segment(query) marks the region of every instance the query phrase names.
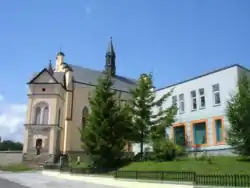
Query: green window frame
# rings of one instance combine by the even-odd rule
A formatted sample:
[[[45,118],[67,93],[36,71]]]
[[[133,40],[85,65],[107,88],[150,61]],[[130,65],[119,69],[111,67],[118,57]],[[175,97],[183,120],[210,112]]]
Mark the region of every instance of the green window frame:
[[[193,126],[193,144],[196,145],[202,145],[207,144],[207,134],[206,125],[207,127],[205,120],[204,122],[194,123]]]
[[[173,130],[174,134],[174,140],[175,144],[182,146],[185,146],[185,138],[186,140],[185,136],[186,134],[185,129],[185,125],[180,125],[173,128],[174,132]]]
[[[215,123],[215,129],[216,143],[224,142],[223,141],[223,129],[222,131],[223,128],[222,123],[222,119],[216,119],[214,123]]]

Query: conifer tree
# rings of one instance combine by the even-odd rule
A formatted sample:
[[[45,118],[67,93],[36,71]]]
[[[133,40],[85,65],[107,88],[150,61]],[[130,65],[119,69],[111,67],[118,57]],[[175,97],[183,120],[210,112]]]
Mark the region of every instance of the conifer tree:
[[[126,109],[117,102],[116,93],[112,88],[112,81],[110,77],[106,76],[104,78],[100,79],[96,87],[95,91],[95,95],[90,100],[90,108],[91,110],[87,120],[86,126],[80,130],[81,135],[82,147],[89,157],[92,167],[101,168],[113,168],[119,165],[120,160],[124,153],[124,149],[127,139],[126,138],[129,126],[129,119],[127,115]]]
[[[230,126],[228,132],[227,139],[227,143],[233,147],[235,152],[236,153],[242,156],[250,156],[250,122],[249,124],[250,117],[250,82],[248,77],[245,74],[240,77],[238,84],[238,89],[237,91],[231,98],[227,103],[227,109],[226,113]]]
[[[136,140],[140,145],[141,160],[143,156],[144,143],[148,143],[153,141],[153,140],[165,138],[165,130],[166,126],[171,126],[172,122],[173,123],[176,112],[176,108],[175,106],[162,110],[157,111],[157,110],[153,111],[153,109],[161,109],[164,101],[168,99],[172,92],[172,91],[168,92],[160,97],[156,99],[153,82],[153,78],[152,73],[148,74],[141,74],[141,75],[138,81],[137,87],[131,91],[132,95],[131,106],[131,112],[133,115],[134,132]]]

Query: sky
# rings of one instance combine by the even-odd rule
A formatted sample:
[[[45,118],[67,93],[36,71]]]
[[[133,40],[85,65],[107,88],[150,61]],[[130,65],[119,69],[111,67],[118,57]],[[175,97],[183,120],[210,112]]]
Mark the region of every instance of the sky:
[[[27,83],[34,72],[38,72],[48,65],[50,59],[55,64],[56,53],[61,49],[65,54],[65,61],[69,63],[100,70],[104,70],[105,54],[110,37],[112,36],[116,52],[116,65],[118,74],[134,78],[145,72],[153,72],[155,86],[158,88],[184,80],[226,66],[238,63],[250,69],[250,0],[244,0],[75,0],[71,1],[67,0],[1,0],[0,5],[0,43],[1,71],[0,78],[1,82],[0,95],[0,135],[5,139],[23,140],[23,126],[26,112],[27,94]]]

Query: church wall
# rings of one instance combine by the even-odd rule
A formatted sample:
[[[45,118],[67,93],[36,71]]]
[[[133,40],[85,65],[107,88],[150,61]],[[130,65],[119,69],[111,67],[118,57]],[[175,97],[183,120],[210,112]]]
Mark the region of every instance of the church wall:
[[[92,86],[80,84],[75,83],[74,98],[73,106],[73,110],[72,125],[71,123],[72,128],[70,130],[70,150],[75,152],[80,151],[82,151],[81,147],[81,143],[79,129],[82,125],[82,111],[85,106],[89,108],[89,101],[88,99],[91,94],[94,90],[95,88]]]
[[[82,125],[82,111],[85,106],[88,107],[90,113],[89,100],[89,96],[93,95],[95,91],[95,87],[93,86],[86,85],[77,83],[75,83],[74,97],[73,108],[73,116],[71,124],[72,128],[68,131],[70,131],[70,149],[71,153],[79,153],[79,151],[82,151],[81,144],[79,129]],[[130,98],[130,94],[126,92],[117,91],[117,98],[121,99],[121,103],[125,102]]]
[[[64,99],[63,93],[63,89],[61,85],[51,84],[33,84],[35,85],[30,85],[28,95],[28,107],[25,124],[27,124],[25,129],[25,133],[24,146],[23,153],[29,153],[35,155],[36,151],[35,145],[36,138],[40,138],[43,140],[43,144],[42,148],[41,153],[53,154],[55,150],[55,144],[56,140],[55,136],[55,132],[59,130],[55,125],[58,123],[58,111],[59,107],[63,107]],[[34,124],[35,107],[40,104],[44,103],[48,105],[49,109],[48,125],[38,125]],[[63,123],[63,110],[62,108],[61,121]]]

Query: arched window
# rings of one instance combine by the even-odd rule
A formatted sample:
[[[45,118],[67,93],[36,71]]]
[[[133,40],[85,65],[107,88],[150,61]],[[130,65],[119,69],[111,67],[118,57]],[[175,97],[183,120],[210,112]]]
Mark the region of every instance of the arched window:
[[[33,121],[34,124],[48,124],[49,122],[49,108],[48,104],[44,102],[39,102],[41,103],[36,104],[34,108]]]
[[[41,114],[41,109],[39,106],[35,108],[35,113],[34,124],[40,124]]]
[[[84,107],[82,111],[82,127],[83,129],[86,125],[86,123],[88,115],[89,111],[88,113],[88,108],[86,107]]]
[[[49,110],[48,106],[45,106],[43,109],[43,116],[42,121],[43,119],[43,124],[48,124],[48,120]]]

